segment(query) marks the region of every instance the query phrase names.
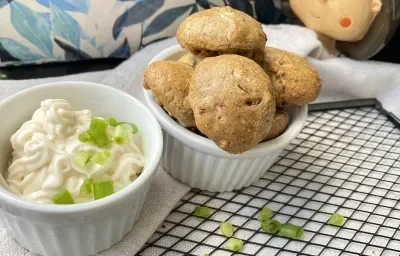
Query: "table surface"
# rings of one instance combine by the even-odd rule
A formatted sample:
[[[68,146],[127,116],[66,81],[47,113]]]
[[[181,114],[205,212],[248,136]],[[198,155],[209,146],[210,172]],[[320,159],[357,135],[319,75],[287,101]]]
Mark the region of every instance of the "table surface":
[[[233,254],[223,248],[227,239],[219,233],[219,224],[223,221],[230,221],[235,227],[235,237],[242,239],[245,244],[242,250],[234,255],[319,255],[323,256],[346,255],[400,255],[400,181],[400,130],[383,114],[374,107],[367,107],[311,112],[305,127],[299,136],[284,150],[276,164],[258,181],[251,186],[242,190],[228,193],[211,193],[194,189],[179,203],[138,255],[201,255],[207,254],[220,256]],[[263,233],[256,215],[262,207],[268,207],[276,214],[272,217],[283,223],[288,222],[305,227],[305,236],[297,241]],[[327,224],[328,217],[335,212],[339,212],[346,218],[343,227],[335,227]],[[200,205],[210,207],[212,214],[207,218],[199,218],[192,215],[193,208]]]

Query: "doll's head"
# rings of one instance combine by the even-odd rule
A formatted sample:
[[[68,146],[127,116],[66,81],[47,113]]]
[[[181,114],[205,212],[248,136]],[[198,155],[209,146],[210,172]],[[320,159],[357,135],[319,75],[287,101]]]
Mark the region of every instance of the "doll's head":
[[[293,11],[302,22],[309,28],[319,33],[330,37],[336,40],[343,41],[352,42],[361,40],[364,37],[376,16],[380,11],[382,6],[381,0],[290,0],[290,6]]]

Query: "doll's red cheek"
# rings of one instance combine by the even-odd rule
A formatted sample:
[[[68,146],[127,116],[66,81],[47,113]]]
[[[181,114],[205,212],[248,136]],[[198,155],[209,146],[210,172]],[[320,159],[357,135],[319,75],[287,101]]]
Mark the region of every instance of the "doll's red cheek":
[[[348,17],[342,17],[339,22],[341,27],[345,28],[349,28],[352,24],[352,20]]]

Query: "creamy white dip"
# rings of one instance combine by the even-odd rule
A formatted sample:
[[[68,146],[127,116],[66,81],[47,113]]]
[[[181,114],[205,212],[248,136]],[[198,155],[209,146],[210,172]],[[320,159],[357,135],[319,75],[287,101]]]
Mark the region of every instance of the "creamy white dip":
[[[87,130],[93,117],[90,110],[74,111],[69,102],[61,99],[49,99],[41,102],[41,106],[33,115],[32,120],[25,122],[17,132],[11,137],[11,141],[13,150],[11,163],[6,174],[6,180],[12,192],[24,198],[40,203],[53,203],[52,197],[63,188],[68,189],[76,204],[93,200],[93,196],[84,196],[80,194],[80,188],[86,178],[92,178],[99,181],[113,181],[114,192],[121,190],[135,180],[142,171],[144,164],[144,157],[141,150],[141,137],[130,133],[127,141],[121,144],[111,143],[101,148],[92,143],[84,143],[78,140],[78,135]],[[87,151],[93,154],[107,150],[112,153],[110,159],[103,165],[96,164],[91,162],[83,167],[77,166],[73,159],[82,150]],[[112,139],[115,128],[109,125],[106,132]]]

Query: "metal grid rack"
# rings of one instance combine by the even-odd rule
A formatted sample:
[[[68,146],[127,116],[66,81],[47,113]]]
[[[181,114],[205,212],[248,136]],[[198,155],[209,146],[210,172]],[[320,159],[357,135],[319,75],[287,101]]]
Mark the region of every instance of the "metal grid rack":
[[[178,204],[141,251],[139,255],[229,255],[233,254],[223,248],[226,238],[218,232],[220,221],[229,221],[236,227],[234,236],[243,240],[246,244],[237,255],[320,255],[324,256],[343,255],[400,255],[400,181],[400,133],[399,124],[393,115],[383,110],[375,100],[353,102],[345,102],[337,104],[323,104],[312,107],[305,127],[301,133],[281,155],[279,160],[261,179],[251,186],[242,190],[228,193],[212,193],[194,189]],[[305,227],[305,236],[300,240],[292,240],[264,233],[257,218],[257,214],[262,207],[268,207],[275,212],[274,218],[282,222],[288,222]],[[342,227],[335,227],[327,224],[327,220],[333,212],[339,212],[347,219]],[[198,205],[209,206],[212,210],[211,216],[205,219],[194,217],[191,212]]]

